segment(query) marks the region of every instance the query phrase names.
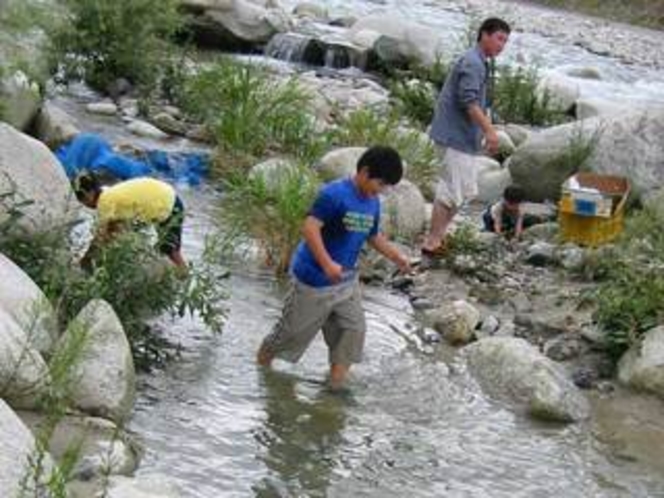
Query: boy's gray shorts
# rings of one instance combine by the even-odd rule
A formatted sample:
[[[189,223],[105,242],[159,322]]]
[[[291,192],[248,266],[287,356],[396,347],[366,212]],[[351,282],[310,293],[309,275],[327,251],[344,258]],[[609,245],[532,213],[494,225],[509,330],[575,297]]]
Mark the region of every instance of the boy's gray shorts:
[[[324,338],[329,350],[329,363],[334,364],[347,365],[360,362],[364,345],[366,326],[359,283],[356,279],[336,285],[320,288],[311,287],[292,278],[289,291],[286,296],[281,317],[271,332],[263,341],[262,348],[277,357],[294,363],[299,360],[318,332],[322,329]]]

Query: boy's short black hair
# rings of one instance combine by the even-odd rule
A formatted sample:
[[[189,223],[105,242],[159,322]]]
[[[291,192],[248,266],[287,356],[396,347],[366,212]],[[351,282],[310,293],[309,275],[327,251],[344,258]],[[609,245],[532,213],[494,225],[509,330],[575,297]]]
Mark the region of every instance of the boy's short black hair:
[[[403,175],[403,166],[401,158],[398,152],[390,146],[372,146],[364,152],[357,163],[357,171],[363,168],[368,168],[368,176],[372,179],[379,179],[390,185],[396,185],[401,179]]]
[[[509,186],[505,188],[503,195],[504,200],[513,203],[522,203],[525,199],[525,190],[520,186],[515,184]]]
[[[97,194],[101,192],[101,187],[102,187],[100,179],[94,173],[84,170],[76,176],[73,182],[73,189],[78,200],[82,202],[88,194]]]
[[[499,18],[486,18],[483,22],[478,30],[477,41],[480,42],[483,33],[490,35],[500,31],[509,34],[511,31],[509,24],[505,21]]]

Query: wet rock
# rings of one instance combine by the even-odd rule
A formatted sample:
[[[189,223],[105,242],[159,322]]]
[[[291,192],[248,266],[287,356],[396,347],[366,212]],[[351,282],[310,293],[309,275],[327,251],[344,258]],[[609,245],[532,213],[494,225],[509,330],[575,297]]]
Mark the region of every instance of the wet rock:
[[[530,312],[533,308],[532,302],[526,294],[522,292],[518,292],[509,299],[510,306],[511,305],[515,312],[521,314]]]
[[[170,136],[155,126],[147,122],[140,120],[132,120],[127,126],[127,130],[136,135],[143,137],[157,139],[165,139]]]
[[[495,334],[501,327],[501,323],[499,319],[493,315],[489,315],[482,320],[482,322],[478,332],[476,332],[479,337],[481,333],[483,337],[487,337]]]
[[[414,297],[411,301],[411,305],[414,310],[429,310],[435,308],[436,306],[431,300],[425,297]]]
[[[556,245],[546,242],[537,242],[528,248],[526,256],[526,262],[534,266],[540,267],[556,265],[558,261],[556,255]]]
[[[2,78],[0,82],[0,98],[3,104],[2,115],[2,120],[10,124],[18,130],[27,130],[39,111],[42,100],[39,88],[36,82],[31,82],[27,75],[21,71],[17,71]]]
[[[80,132],[80,131],[73,117],[69,116],[66,112],[60,109],[49,102],[45,102],[42,106],[36,118],[35,125],[35,132],[36,138],[45,143],[50,147],[54,148],[70,140]]]
[[[85,110],[92,114],[104,115],[109,116],[113,116],[117,115],[118,111],[117,105],[112,102],[94,102],[86,105]]]
[[[141,475],[134,478],[115,476],[109,479],[109,483],[108,492],[104,494],[108,498],[179,498],[182,496],[178,487],[172,479],[164,475]]]
[[[464,347],[462,353],[467,360],[471,372],[489,394],[519,404],[525,405],[529,413],[537,418],[567,422],[583,420],[589,416],[589,407],[586,399],[578,389],[566,376],[561,367],[542,355],[537,349],[522,339],[498,337],[491,337]]]
[[[576,358],[589,350],[589,345],[577,334],[564,334],[551,339],[545,342],[543,348],[543,353],[548,357],[555,361],[564,361]]]
[[[585,250],[577,246],[572,245],[568,245],[561,248],[558,252],[560,263],[562,267],[570,271],[577,271],[584,267],[585,259]]]
[[[432,325],[435,330],[440,333],[442,337],[452,345],[461,345],[466,344],[474,340],[475,336],[474,332],[480,320],[480,313],[476,308],[467,302],[462,300],[457,300],[450,304],[445,305],[427,314],[427,319]]]
[[[547,93],[553,105],[558,107],[565,112],[570,111],[574,106],[577,100],[580,96],[580,88],[579,83],[572,78],[556,71],[551,71],[542,77],[538,86],[538,91],[541,99]]]
[[[170,114],[164,112],[160,112],[151,118],[152,123],[158,128],[169,134],[182,136],[186,135],[188,129],[187,125],[174,117]]]
[[[638,343],[632,346],[621,358],[618,365],[618,377],[621,382],[632,387],[654,393],[660,397],[664,398],[664,325],[649,330]]]
[[[546,222],[544,223],[537,224],[524,230],[522,238],[525,241],[539,241],[554,242],[558,236],[559,230],[559,225],[555,222]]]
[[[326,8],[322,5],[315,3],[305,2],[297,4],[293,10],[293,14],[297,17],[311,19],[319,21],[325,21],[329,18],[329,14]]]

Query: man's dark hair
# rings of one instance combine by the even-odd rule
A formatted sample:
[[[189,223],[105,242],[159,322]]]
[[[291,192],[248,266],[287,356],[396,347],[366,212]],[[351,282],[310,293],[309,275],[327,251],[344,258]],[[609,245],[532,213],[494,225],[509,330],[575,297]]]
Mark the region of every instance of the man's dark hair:
[[[76,196],[79,201],[82,202],[88,194],[97,194],[101,192],[101,183],[97,175],[88,171],[83,171],[76,176],[73,183],[73,188]]]
[[[357,163],[357,171],[363,168],[368,168],[368,176],[372,179],[379,179],[390,185],[396,185],[401,179],[403,175],[403,167],[401,158],[398,152],[393,148],[386,146],[372,146],[364,152]]]
[[[507,22],[499,18],[486,18],[481,25],[478,31],[477,42],[481,41],[482,33],[485,33],[490,36],[496,32],[503,32],[507,34],[511,33],[511,28]]]
[[[517,185],[511,185],[506,187],[504,191],[503,196],[504,200],[513,203],[522,203],[525,199],[525,191],[521,186]]]

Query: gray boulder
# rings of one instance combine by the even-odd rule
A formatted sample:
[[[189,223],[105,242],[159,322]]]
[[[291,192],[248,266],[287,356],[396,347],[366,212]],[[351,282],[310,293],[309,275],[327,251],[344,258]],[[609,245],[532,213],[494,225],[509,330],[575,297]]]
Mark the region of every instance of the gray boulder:
[[[42,106],[37,116],[35,124],[35,134],[38,139],[53,148],[58,146],[70,140],[80,132],[80,131],[74,119],[64,111],[49,102],[45,102]]]
[[[543,419],[567,422],[583,420],[589,416],[589,406],[587,400],[574,384],[568,379],[561,367],[544,356],[524,339],[509,337],[490,337],[467,346],[462,350],[471,372],[478,380],[484,389],[495,397],[524,405],[532,416]]]
[[[87,413],[108,418],[119,423],[125,420],[132,410],[135,396],[135,371],[129,343],[122,326],[112,307],[104,300],[92,300],[70,324],[58,343],[57,348],[69,347],[73,342],[82,342],[83,352],[79,361],[74,365],[73,376],[76,380],[71,387],[73,400],[76,406]]]
[[[10,498],[21,496],[45,496],[45,486],[34,485],[38,483],[43,483],[42,479],[30,479],[31,473],[29,466],[29,458],[37,455],[35,439],[30,431],[21,420],[1,398],[0,401],[0,496]],[[42,463],[44,468],[43,477],[48,477],[53,467],[52,458],[46,453]]]
[[[619,361],[618,370],[618,376],[620,381],[625,384],[638,389],[654,393],[660,397],[664,398],[664,324],[648,331],[640,342],[632,346]]]
[[[42,143],[18,131],[9,125],[0,123],[0,194],[7,196],[0,201],[0,223],[7,220],[15,208],[22,214],[17,220],[16,227],[31,232],[47,230],[71,220],[78,212],[79,207],[63,168],[48,148]]]
[[[396,185],[388,190],[381,198],[381,228],[389,237],[407,240],[412,240],[423,231],[426,224],[426,202],[420,190],[410,181],[403,179]]]
[[[318,162],[316,166],[317,170],[325,181],[329,181],[349,176],[355,173],[358,160],[367,149],[364,147],[346,147],[332,150],[325,154]]]
[[[21,328],[26,335],[24,339],[28,341],[29,345],[44,355],[49,352],[57,336],[57,326],[55,314],[52,306],[43,293],[25,272],[4,255],[0,253],[0,308],[7,312]]]
[[[49,380],[48,368],[41,355],[28,344],[25,331],[15,322],[14,318],[5,311],[0,308],[0,397],[10,404],[15,408],[31,409],[36,407],[41,398],[46,392]]]
[[[0,100],[2,103],[2,111],[0,114],[1,119],[19,130],[25,130],[29,127],[39,110],[42,99],[38,85],[30,80],[22,71],[18,71],[2,79],[0,83]]]

